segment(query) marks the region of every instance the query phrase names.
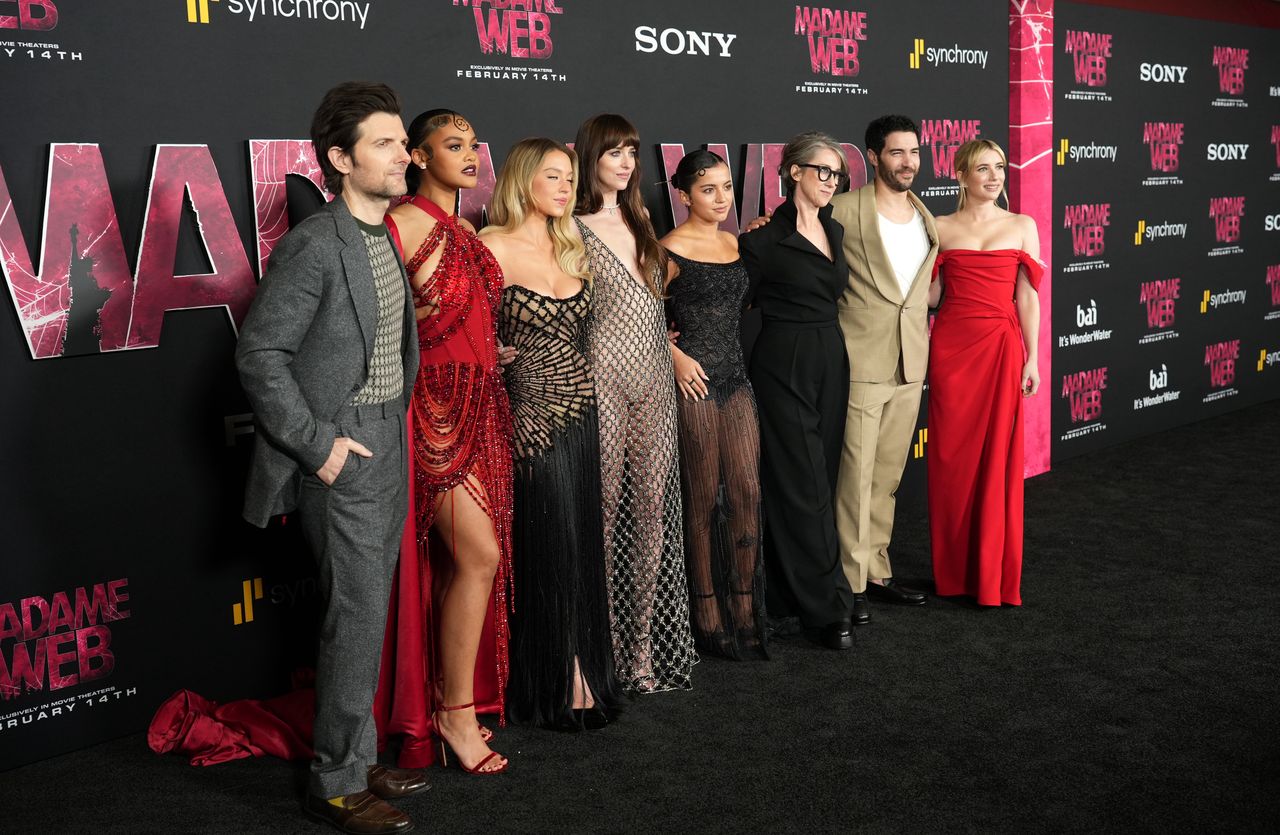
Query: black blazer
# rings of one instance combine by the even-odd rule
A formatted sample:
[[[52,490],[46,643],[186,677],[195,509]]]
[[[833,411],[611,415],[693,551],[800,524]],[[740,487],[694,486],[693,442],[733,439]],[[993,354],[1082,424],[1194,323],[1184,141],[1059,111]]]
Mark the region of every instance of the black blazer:
[[[765,328],[771,322],[837,324],[837,302],[848,283],[848,270],[843,251],[844,228],[832,218],[830,205],[819,210],[819,218],[835,260],[828,259],[796,229],[797,208],[791,200],[786,200],[774,213],[769,223],[740,237],[739,250],[751,280],[747,301],[761,310]]]

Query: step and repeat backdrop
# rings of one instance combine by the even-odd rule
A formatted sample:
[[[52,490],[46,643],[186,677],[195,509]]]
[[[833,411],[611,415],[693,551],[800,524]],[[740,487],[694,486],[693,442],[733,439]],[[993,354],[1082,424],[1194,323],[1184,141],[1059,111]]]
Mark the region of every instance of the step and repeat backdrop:
[[[782,143],[801,130],[824,128],[849,145],[855,183],[865,180],[863,133],[867,121],[885,112],[907,112],[923,126],[922,170],[916,187],[935,213],[953,208],[952,157],[960,142],[980,135],[1007,144],[1008,12],[999,2],[952,14],[948,3],[886,0],[820,5],[729,0],[600,3],[581,0],[161,0],[145,4],[111,4],[88,0],[4,0],[0,2],[0,100],[9,104],[0,134],[0,260],[7,292],[0,294],[0,435],[0,498],[6,537],[0,572],[0,770],[140,729],[168,694],[183,686],[217,699],[276,694],[310,661],[317,592],[311,567],[290,524],[259,532],[238,519],[253,422],[231,364],[236,333],[271,249],[288,227],[322,200],[306,130],[322,92],[343,79],[386,80],[402,94],[408,118],[441,105],[465,112],[481,134],[488,171],[461,211],[479,221],[494,172],[510,144],[532,134],[571,140],[580,121],[600,111],[622,112],[640,128],[647,202],[661,234],[677,220],[664,179],[684,150],[710,144],[730,159],[739,198],[730,227],[770,209],[782,199],[775,167]],[[927,432],[921,425],[904,491],[920,494]],[[1251,256],[1260,250],[1249,227],[1242,241]]]
[[[1280,40],[1277,31],[1059,2],[1056,11],[1055,195],[1054,378],[1053,455],[1057,460],[1280,395]]]

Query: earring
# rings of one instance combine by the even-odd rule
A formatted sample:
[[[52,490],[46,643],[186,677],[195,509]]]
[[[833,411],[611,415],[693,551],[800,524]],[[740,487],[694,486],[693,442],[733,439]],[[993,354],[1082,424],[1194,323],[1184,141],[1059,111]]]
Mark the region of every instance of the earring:
[[[425,161],[424,163],[419,163],[419,167],[424,170],[427,168]]]

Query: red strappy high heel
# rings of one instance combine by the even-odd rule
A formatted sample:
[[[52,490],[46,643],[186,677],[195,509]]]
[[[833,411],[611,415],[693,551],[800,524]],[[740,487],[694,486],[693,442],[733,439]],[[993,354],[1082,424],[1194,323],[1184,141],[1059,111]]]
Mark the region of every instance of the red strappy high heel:
[[[501,767],[489,770],[481,770],[492,760],[503,757],[499,753],[492,751],[473,767],[468,768],[454,752],[456,762],[461,769],[470,774],[486,776],[500,774],[507,770],[510,761],[503,762]],[[450,745],[444,738],[435,719],[435,714],[433,714],[433,722],[436,726],[436,733],[440,746],[441,763],[442,767],[447,767],[448,763],[446,751],[452,750]],[[456,711],[474,707],[474,702],[454,706],[440,705],[435,713],[443,711]]]

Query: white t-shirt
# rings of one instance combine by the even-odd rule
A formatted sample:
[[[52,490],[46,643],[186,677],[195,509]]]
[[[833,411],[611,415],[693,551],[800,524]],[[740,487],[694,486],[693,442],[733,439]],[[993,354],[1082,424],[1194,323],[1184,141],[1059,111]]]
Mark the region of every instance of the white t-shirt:
[[[879,229],[885,251],[894,271],[904,298],[910,289],[915,277],[929,252],[930,244],[922,217],[913,207],[913,217],[904,224],[895,223],[878,213]]]

